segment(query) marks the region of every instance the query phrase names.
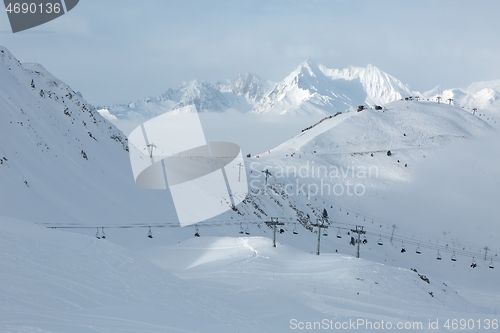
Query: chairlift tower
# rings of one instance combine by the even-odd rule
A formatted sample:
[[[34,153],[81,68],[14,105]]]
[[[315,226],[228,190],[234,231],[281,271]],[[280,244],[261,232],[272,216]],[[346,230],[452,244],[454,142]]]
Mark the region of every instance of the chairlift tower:
[[[351,229],[351,232],[356,233],[358,234],[357,241],[357,247],[356,258],[359,258],[360,256],[360,247],[361,239],[360,241],[361,234],[366,234],[366,231],[364,231],[364,226],[362,226],[356,225],[356,229]]]
[[[277,225],[279,225],[281,226],[285,224],[283,222],[279,222],[279,218],[277,217],[271,217],[271,222],[267,222],[272,225],[273,225],[273,247],[276,247],[276,235]]]
[[[157,148],[155,144],[153,143],[151,143],[146,146],[149,148],[150,148],[150,158],[153,158],[153,149],[156,148]]]
[[[485,253],[484,261],[485,260],[486,262],[487,258],[487,254],[488,250],[490,250],[488,246],[486,246],[484,247]]]
[[[396,225],[394,224],[393,223],[392,228],[393,228],[390,240],[391,245],[392,243],[394,234],[395,228],[396,230]]]
[[[312,226],[317,227],[318,227],[318,237],[317,250],[316,255],[320,255],[320,241],[322,233],[321,234],[321,229],[328,229],[329,225],[326,221],[325,219],[317,219],[317,221],[315,224],[311,224]]]
[[[239,171],[238,178],[238,182],[240,182],[241,176],[241,168],[245,166],[241,163],[239,163],[237,164]]]
[[[261,172],[264,173],[266,178],[265,179],[265,185],[267,185],[267,183],[268,177],[272,175],[269,171],[270,170],[266,169]]]

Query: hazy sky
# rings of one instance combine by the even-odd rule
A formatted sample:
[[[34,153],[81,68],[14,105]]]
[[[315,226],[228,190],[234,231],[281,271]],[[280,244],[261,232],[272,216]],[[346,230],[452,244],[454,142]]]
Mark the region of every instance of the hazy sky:
[[[446,88],[467,86],[474,81],[500,79],[500,39],[498,35],[500,31],[500,0],[424,0],[412,1],[390,0],[225,0],[174,1],[170,0],[80,0],[79,4],[69,13],[53,21],[23,33],[11,34],[6,13],[0,13],[0,44],[6,47],[22,62],[38,62],[77,91],[81,92],[88,101],[96,105],[129,102],[140,97],[157,95],[194,78],[211,82],[236,76],[239,72],[253,72],[266,79],[280,81],[303,61],[308,58],[331,68],[351,65],[364,66],[370,63],[409,84],[414,90],[425,91],[439,84]]]

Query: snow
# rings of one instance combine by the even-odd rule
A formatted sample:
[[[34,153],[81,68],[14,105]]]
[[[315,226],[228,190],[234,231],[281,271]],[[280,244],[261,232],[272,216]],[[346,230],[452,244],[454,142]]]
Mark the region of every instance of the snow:
[[[477,82],[466,88],[441,89],[441,87],[434,89],[423,94],[426,98],[428,98],[435,101],[437,96],[442,97],[442,102],[447,103],[448,99],[452,99],[452,103],[455,105],[460,106],[468,110],[477,109],[481,112],[485,111],[495,116],[497,116],[500,109],[500,81],[496,80],[491,81]]]
[[[8,332],[116,332],[125,330],[129,332],[187,332],[216,331],[222,326],[248,332],[254,331],[237,312],[209,296],[144,259],[110,242],[97,240],[89,237],[40,227],[20,220],[1,218],[0,252],[2,267],[0,278],[0,331]]]
[[[393,79],[371,66],[330,72],[308,60],[290,79],[283,101],[300,104],[298,111],[328,110],[316,116],[289,117],[225,112],[199,113],[206,141],[251,142],[261,140],[259,157],[244,158],[252,192],[234,209],[194,226],[180,228],[169,191],[147,191],[135,186],[124,135],[80,95],[38,65],[19,63],[4,47],[0,50],[0,332],[288,332],[301,323],[341,323],[360,320],[375,322],[423,322],[422,329],[407,330],[417,332],[448,332],[444,325],[447,319],[498,320],[500,305],[498,242],[499,227],[495,222],[500,212],[497,204],[500,161],[494,153],[499,142],[497,117],[475,115],[460,106],[432,101],[395,101],[385,104],[385,109],[343,113],[330,117],[330,101],[347,100],[347,96],[367,96],[362,76],[381,86]],[[217,104],[219,93],[231,105],[236,99],[248,104],[253,79],[242,86],[241,93],[215,91],[199,82],[124,106],[105,109],[122,121],[137,111],[137,120],[158,115],[179,103],[184,92],[215,97],[211,101]],[[364,194],[311,193],[322,181],[330,186],[364,186]],[[327,236],[321,235],[321,255],[315,256],[318,236],[311,224],[322,218],[324,208],[329,213]],[[368,243],[360,245],[361,259],[355,258],[356,248],[348,244],[355,225],[363,225]],[[285,223],[274,248],[272,228],[265,224],[273,216]],[[181,116],[194,112],[195,98],[176,112]],[[337,176],[315,174],[312,167],[338,171]],[[388,95],[378,88],[369,91],[378,98],[396,95],[396,88]],[[379,170],[370,177],[360,177],[359,168]],[[430,320],[441,323],[437,330],[427,327]],[[344,89],[328,92],[323,83]],[[273,173],[265,186],[264,169]],[[173,127],[178,114],[169,113]],[[105,229],[106,239],[94,237]],[[151,225],[153,238],[145,237]],[[490,248],[484,261],[484,245]],[[438,248],[443,260],[435,260]],[[478,266],[471,269],[472,255]],[[457,262],[449,260],[455,250]],[[202,237],[193,237],[197,227]],[[361,332],[374,331],[363,325]],[[402,242],[408,252],[400,253]],[[193,211],[201,206],[193,202]]]
[[[110,121],[117,120],[118,120],[118,118],[110,113],[108,109],[99,109],[101,110],[97,110],[103,117]]]

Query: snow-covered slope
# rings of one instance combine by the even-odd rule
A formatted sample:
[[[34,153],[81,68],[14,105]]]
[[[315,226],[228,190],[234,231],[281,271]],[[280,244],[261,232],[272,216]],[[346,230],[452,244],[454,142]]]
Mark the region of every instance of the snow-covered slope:
[[[344,69],[329,69],[323,66],[320,66],[321,70],[329,77],[335,80],[343,79],[348,81],[359,80],[365,91],[367,96],[365,102],[369,105],[377,104],[381,105],[410,96],[417,94],[412,91],[410,87],[394,77],[369,64],[366,68],[355,67],[351,66]]]
[[[0,217],[0,331],[5,332],[157,332],[267,332],[273,328],[262,324],[223,304],[215,293],[205,293],[174,276],[143,258],[113,243],[81,235],[48,229],[24,221]]]
[[[161,199],[147,191],[142,191],[136,187],[130,172],[127,141],[123,133],[99,114],[96,109],[64,83],[55,78],[40,65],[32,64],[21,64],[6,48],[0,48],[0,157],[2,161],[0,168],[0,211],[2,215],[13,216],[37,222],[63,221],[67,223],[95,221],[116,223],[158,217],[160,213],[157,204]],[[167,207],[163,211],[164,217],[169,215]]]
[[[309,113],[326,114],[356,109],[358,105],[367,104],[371,106],[375,104],[380,105],[409,96],[414,94],[409,87],[393,77],[370,65],[365,68],[351,67],[344,69],[329,69],[322,65],[317,65],[308,59],[278,84],[271,93],[254,106],[252,112],[260,114],[271,113],[285,114],[290,113]]]

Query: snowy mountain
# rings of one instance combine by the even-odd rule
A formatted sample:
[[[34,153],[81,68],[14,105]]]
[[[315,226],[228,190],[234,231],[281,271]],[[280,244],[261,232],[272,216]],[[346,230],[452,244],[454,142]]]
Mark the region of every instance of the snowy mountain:
[[[278,84],[271,93],[254,106],[252,112],[260,114],[271,113],[285,114],[290,113],[309,113],[326,114],[356,109],[358,105],[368,104],[372,106],[373,104],[382,105],[414,94],[407,85],[369,64],[366,68],[350,67],[343,69],[329,69],[321,65],[317,65],[308,59]]]
[[[324,115],[356,109],[360,104],[375,105],[383,105],[392,101],[417,94],[401,81],[371,65],[365,68],[351,67],[344,69],[330,69],[307,60],[280,82],[276,84],[250,73],[244,73],[231,80],[218,81],[215,85],[195,80],[183,84],[177,89],[168,89],[166,93],[159,96],[142,98],[125,105],[113,105],[100,107],[99,112],[127,133],[144,121],[163,113],[178,110],[188,106],[194,106],[200,112],[218,112],[230,110],[236,110],[243,113],[264,114],[283,114]]]
[[[113,123],[127,134],[144,122],[154,117],[167,112],[181,112],[181,110],[195,110],[199,112],[222,112],[232,110],[239,112],[248,112],[254,104],[256,99],[260,99],[266,90],[269,83],[263,81],[254,74],[240,74],[236,79],[219,82],[215,85],[207,82],[202,82],[195,80],[183,84],[175,89],[170,88],[161,96],[140,98],[128,104],[121,104],[98,107],[98,112],[104,117]]]
[[[206,111],[220,112],[225,110],[230,107],[230,103],[216,87],[209,83],[195,80],[188,83],[183,83],[179,88],[175,89],[170,88],[163,94],[157,97],[149,97],[141,98],[131,103],[114,105],[100,108],[99,112],[104,115],[109,115],[108,120],[122,119],[139,117],[141,118],[148,117],[153,117],[166,112],[185,108],[187,106],[194,106],[198,112],[208,112]]]
[[[462,88],[444,89],[439,86],[423,94],[424,97],[435,101],[438,96],[442,98],[442,102],[448,103],[450,98],[453,104],[463,107],[469,110],[476,108],[480,111],[487,111],[492,112],[497,115],[500,111],[500,80],[494,80],[492,81],[474,82],[468,88]]]
[[[232,80],[219,81],[215,86],[210,83],[194,80],[184,83],[175,89],[170,88],[163,94],[157,97],[149,97],[141,98],[129,104],[122,104],[100,107],[99,112],[104,115],[109,115],[107,120],[123,119],[141,117],[147,119],[163,113],[182,109],[188,106],[194,106],[198,112],[221,112],[231,108],[243,112],[250,110],[253,104],[263,96],[269,88],[270,83],[262,80],[254,74],[249,73],[245,73]]]
[[[130,174],[127,140],[123,133],[99,114],[96,109],[64,83],[54,77],[39,64],[22,64],[3,46],[0,50],[0,122],[1,126],[0,147],[0,175],[1,191],[0,210],[1,214],[37,222],[60,221],[72,222],[99,221],[117,222],[154,217],[147,208],[160,200],[146,191],[142,192],[136,187]]]

